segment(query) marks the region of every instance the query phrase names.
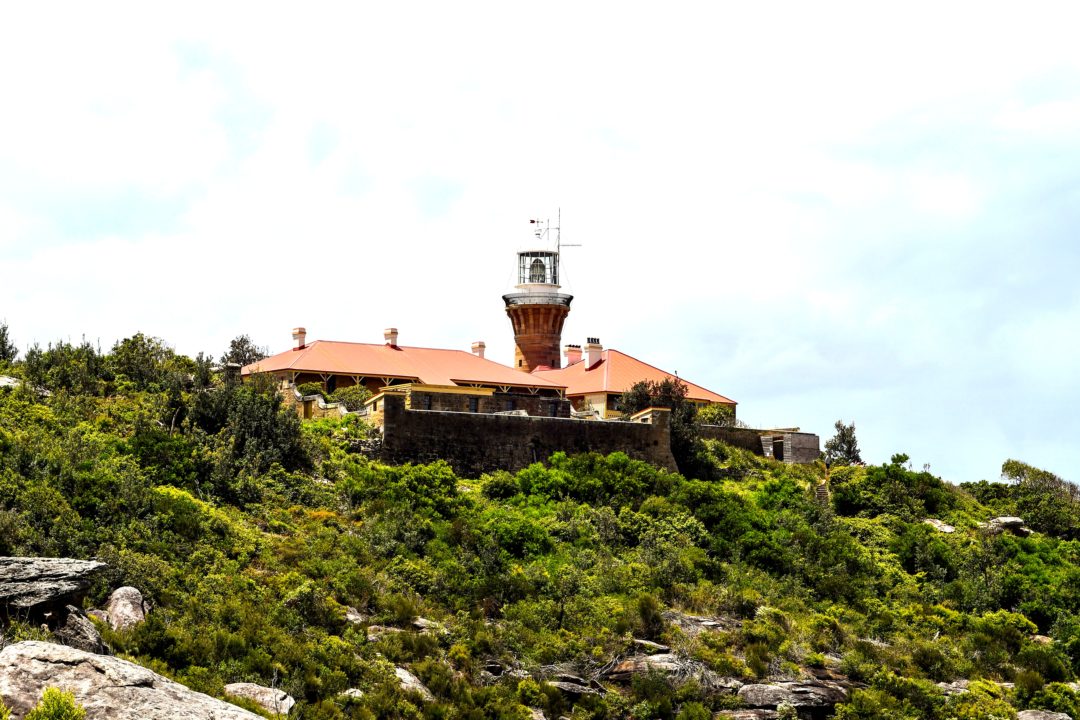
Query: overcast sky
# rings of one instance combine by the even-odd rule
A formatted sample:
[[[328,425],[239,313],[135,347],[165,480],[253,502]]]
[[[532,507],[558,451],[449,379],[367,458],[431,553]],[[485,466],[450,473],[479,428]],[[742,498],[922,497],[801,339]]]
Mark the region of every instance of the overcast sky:
[[[899,451],[952,482],[997,478],[1002,460],[1014,457],[1080,481],[1080,284],[1080,48],[1075,3],[518,3],[176,4],[166,13],[157,3],[8,3],[0,11],[0,309],[18,346],[85,337],[103,346],[139,331],[161,337],[183,354],[220,353],[241,332],[275,352],[289,348],[291,327],[305,325],[311,338],[381,342],[383,327],[398,326],[402,345],[466,348],[483,339],[492,358],[512,362],[512,334],[500,297],[511,283],[515,251],[533,243],[528,219],[563,217],[563,274],[574,300],[562,341],[581,342],[588,335],[739,401],[739,417],[756,426],[798,425],[827,439],[837,418],[855,422],[865,460],[880,464]]]

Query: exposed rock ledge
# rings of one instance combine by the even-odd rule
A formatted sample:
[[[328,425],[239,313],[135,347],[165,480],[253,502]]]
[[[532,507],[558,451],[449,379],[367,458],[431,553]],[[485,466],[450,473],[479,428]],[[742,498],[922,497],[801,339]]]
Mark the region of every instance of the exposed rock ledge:
[[[0,695],[16,717],[21,717],[37,703],[46,687],[53,686],[74,693],[76,700],[85,707],[87,720],[261,720],[260,716],[225,702],[191,690],[136,664],[113,657],[98,655],[60,645],[36,641],[27,641],[8,646],[0,652]]]
[[[23,609],[29,609],[50,605],[62,607],[69,604],[77,606],[90,586],[94,573],[106,567],[104,562],[58,558],[0,557],[0,605]]]
[[[225,694],[248,699],[256,703],[270,713],[282,715],[288,714],[295,704],[295,699],[280,689],[272,688],[252,683],[241,682],[224,685]]]
[[[773,684],[748,684],[739,689],[738,696],[747,705],[753,708],[775,708],[782,703],[786,702],[796,707],[829,707],[845,701],[847,697],[847,690],[836,683],[824,681],[806,681],[802,682],[781,682]]]

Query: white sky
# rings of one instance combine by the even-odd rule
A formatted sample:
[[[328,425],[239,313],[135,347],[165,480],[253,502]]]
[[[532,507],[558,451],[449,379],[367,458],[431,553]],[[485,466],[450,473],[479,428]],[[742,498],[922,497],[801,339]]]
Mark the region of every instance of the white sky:
[[[1080,271],[1080,50],[1076,4],[914,3],[505,3],[183,4],[166,13],[152,3],[6,4],[0,11],[0,308],[19,347],[86,336],[105,347],[138,331],[161,337],[182,352],[219,354],[241,332],[276,352],[288,347],[291,327],[304,324],[311,338],[380,342],[384,326],[398,326],[403,344],[464,348],[483,338],[493,359],[512,361],[512,334],[500,300],[512,276],[514,251],[530,243],[529,217],[562,217],[565,252],[563,271],[575,299],[563,342],[582,342],[586,334],[738,400],[740,417],[756,425],[796,425],[829,438],[835,419],[854,420],[865,459],[877,463],[900,451],[954,482],[994,477],[1010,456],[1080,480],[1079,419]]]

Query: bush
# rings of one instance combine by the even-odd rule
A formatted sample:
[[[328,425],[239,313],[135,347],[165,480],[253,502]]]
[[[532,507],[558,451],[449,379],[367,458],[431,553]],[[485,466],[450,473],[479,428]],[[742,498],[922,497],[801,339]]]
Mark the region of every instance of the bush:
[[[335,391],[329,398],[331,402],[340,403],[350,412],[354,412],[362,409],[364,405],[372,396],[371,392],[361,385],[353,385]]]
[[[323,384],[316,382],[307,382],[297,386],[296,391],[305,397],[316,395],[325,398]]]
[[[54,687],[47,687],[44,692],[41,701],[24,716],[24,720],[84,720],[86,716],[86,710],[76,702],[73,694]]]

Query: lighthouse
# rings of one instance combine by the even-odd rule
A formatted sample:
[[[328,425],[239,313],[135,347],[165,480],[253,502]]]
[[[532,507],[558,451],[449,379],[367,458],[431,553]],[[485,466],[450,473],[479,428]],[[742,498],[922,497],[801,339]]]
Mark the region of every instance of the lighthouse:
[[[517,253],[516,291],[502,296],[515,334],[515,350],[514,367],[524,372],[530,372],[539,367],[560,368],[561,333],[573,296],[560,293],[559,271],[560,245],[557,238],[556,249],[537,249],[523,250]],[[542,223],[532,220],[538,226],[534,236],[541,241],[548,230],[541,228]]]

